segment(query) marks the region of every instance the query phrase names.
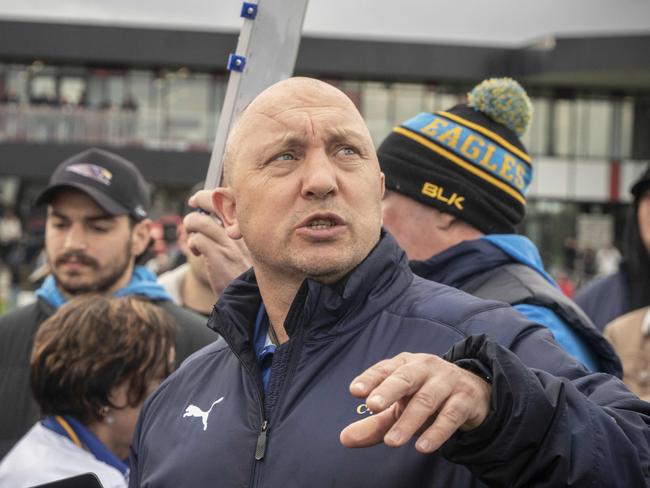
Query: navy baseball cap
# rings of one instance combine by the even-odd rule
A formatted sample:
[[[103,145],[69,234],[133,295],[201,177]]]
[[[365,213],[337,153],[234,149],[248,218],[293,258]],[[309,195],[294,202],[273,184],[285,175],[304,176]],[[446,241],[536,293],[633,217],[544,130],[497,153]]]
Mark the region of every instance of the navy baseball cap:
[[[60,164],[51,176],[48,187],[36,198],[36,205],[48,204],[58,191],[67,188],[74,188],[83,192],[91,198],[103,209],[111,215],[115,216],[128,214],[137,221],[147,218],[149,214],[150,202],[146,181],[142,175],[133,163],[115,154],[101,149],[91,148],[68,159]]]

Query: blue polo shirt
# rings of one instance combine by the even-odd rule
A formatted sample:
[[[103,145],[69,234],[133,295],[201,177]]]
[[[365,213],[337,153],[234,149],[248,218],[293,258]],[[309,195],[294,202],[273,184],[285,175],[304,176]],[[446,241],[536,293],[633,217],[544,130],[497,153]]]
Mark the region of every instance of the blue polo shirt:
[[[262,372],[262,381],[264,388],[266,393],[271,373],[271,368],[273,356],[277,346],[271,342],[269,332],[269,320],[263,303],[261,303],[258,312],[255,325],[254,336],[254,347],[257,360]]]

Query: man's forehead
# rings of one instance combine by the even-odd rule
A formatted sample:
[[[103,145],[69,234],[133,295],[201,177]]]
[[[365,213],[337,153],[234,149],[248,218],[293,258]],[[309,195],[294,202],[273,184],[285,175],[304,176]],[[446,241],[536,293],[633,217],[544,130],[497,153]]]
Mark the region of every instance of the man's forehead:
[[[321,136],[356,136],[360,138],[370,137],[365,123],[354,106],[350,107],[338,104],[339,105],[301,105],[285,107],[275,110],[250,110],[240,122],[238,130],[239,136],[245,138],[267,136],[275,138],[280,134],[289,135],[296,137],[308,137],[317,134]]]
[[[48,215],[71,216],[80,216],[86,218],[116,218],[101,207],[88,195],[80,190],[72,189],[62,189],[54,195],[48,205]]]

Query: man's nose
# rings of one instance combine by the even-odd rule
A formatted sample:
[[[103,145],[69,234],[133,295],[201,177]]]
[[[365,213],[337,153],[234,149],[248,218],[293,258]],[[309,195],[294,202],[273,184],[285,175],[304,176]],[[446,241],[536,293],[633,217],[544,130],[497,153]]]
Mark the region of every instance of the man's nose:
[[[314,154],[309,155],[303,165],[303,175],[302,196],[309,199],[316,198],[325,198],[333,195],[338,192],[338,178],[337,169],[334,163],[329,159],[324,151],[319,151]]]
[[[65,239],[64,244],[66,250],[77,249],[85,249],[86,245],[86,234],[84,230],[82,225],[72,224],[68,229]]]

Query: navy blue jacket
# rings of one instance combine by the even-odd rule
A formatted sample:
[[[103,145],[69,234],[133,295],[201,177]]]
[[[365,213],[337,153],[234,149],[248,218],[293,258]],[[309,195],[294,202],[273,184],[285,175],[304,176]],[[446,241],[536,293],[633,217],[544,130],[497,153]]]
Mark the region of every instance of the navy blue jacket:
[[[629,289],[626,274],[622,266],[617,272],[606,276],[595,279],[580,289],[576,294],[574,298],[576,302],[592,320],[597,328],[602,331],[606,325],[618,317],[630,311],[630,306]]]
[[[211,315],[210,324],[226,339],[202,349],[186,361],[147,401],[139,419],[132,447],[130,487],[416,487],[533,486],[646,486],[650,470],[650,405],[632,395],[618,379],[606,374],[590,374],[555,343],[547,329],[532,323],[503,303],[479,300],[458,290],[413,276],[402,249],[386,233],[371,254],[342,281],[330,287],[308,279],[301,285],[284,324],[290,339],[276,349],[268,391],[264,396],[252,342],[253,326],[261,300],[252,270],[241,276],[225,292]],[[412,443],[397,449],[381,445],[363,449],[347,449],[338,442],[343,427],[370,414],[363,401],[349,395],[348,385],[355,376],[373,364],[404,351],[433,353],[492,378],[491,412],[482,425],[471,432],[455,434],[440,451],[427,456],[417,452]]]
[[[525,235],[499,234],[461,242],[424,261],[411,261],[411,268],[418,276],[457,288],[482,298],[503,301],[511,305],[530,320],[548,327],[559,345],[593,371],[605,372],[622,377],[622,368],[619,358],[611,345],[578,306],[562,294],[552,277],[544,270],[540,255],[534,244]]]

